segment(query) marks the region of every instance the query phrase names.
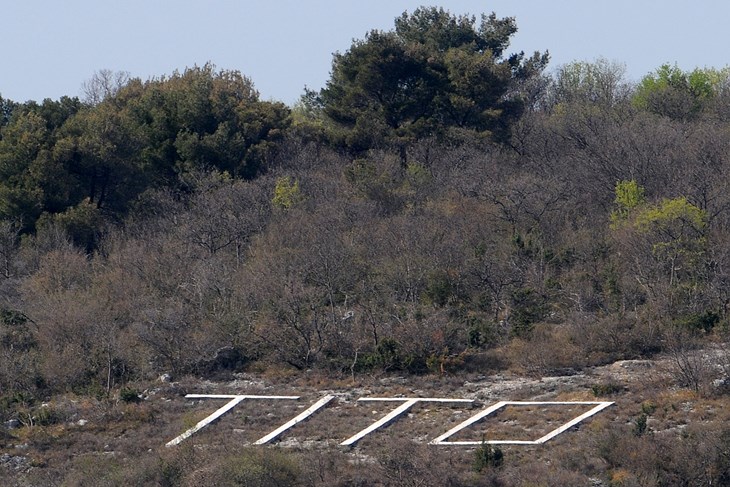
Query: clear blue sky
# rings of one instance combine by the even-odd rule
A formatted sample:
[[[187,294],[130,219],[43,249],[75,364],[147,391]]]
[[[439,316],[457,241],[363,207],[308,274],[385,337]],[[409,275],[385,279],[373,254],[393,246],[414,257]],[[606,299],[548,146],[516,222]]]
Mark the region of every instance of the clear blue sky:
[[[499,17],[516,16],[518,29],[509,52],[547,50],[551,53],[550,69],[575,60],[594,60],[600,57],[626,64],[628,79],[637,80],[667,61],[684,69],[699,67],[724,67],[730,64],[730,2],[723,0],[451,0],[438,3],[403,0],[207,0],[0,0],[3,37],[0,77],[0,95],[16,101],[56,99],[63,95],[81,96],[81,84],[99,70],[125,71],[144,80],[211,61],[219,68],[237,70],[251,78],[264,99],[280,100],[290,105],[299,98],[305,86],[319,90],[328,79],[333,51],[346,52],[353,39],[360,39],[371,29],[391,30],[395,17],[420,5],[441,6],[455,14],[478,14],[494,11]]]

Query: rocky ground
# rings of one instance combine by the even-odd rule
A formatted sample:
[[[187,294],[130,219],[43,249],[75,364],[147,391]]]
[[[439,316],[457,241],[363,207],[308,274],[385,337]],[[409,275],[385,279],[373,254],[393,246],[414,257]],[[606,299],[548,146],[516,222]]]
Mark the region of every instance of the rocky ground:
[[[727,421],[726,396],[718,390],[695,391],[677,384],[677,368],[671,356],[654,360],[621,361],[608,365],[541,377],[503,373],[491,375],[451,375],[408,377],[346,377],[334,380],[315,373],[263,377],[250,373],[236,374],[218,381],[169,377],[145,385],[137,399],[92,399],[65,394],[28,409],[26,416],[4,418],[0,432],[0,476],[19,485],[43,485],[44,475],[77,467],[85,457],[90,463],[105,458],[126,466],[143,457],[170,455],[171,449],[191,447],[215,453],[250,445],[328,394],[335,398],[308,419],[282,434],[271,447],[286,450],[317,450],[334,455],[344,455],[359,463],[367,462],[393,442],[410,441],[424,445],[477,412],[500,401],[609,401],[615,404],[540,446],[506,446],[508,453],[520,458],[549,456],[551,450],[574,449],[611,430],[634,428],[644,415],[644,429],[658,435],[676,433],[694,422],[710,423]],[[449,441],[509,440],[535,440],[592,407],[582,406],[513,406],[503,408],[453,437]],[[418,403],[391,424],[368,435],[351,448],[339,444],[392,411],[404,401],[358,401],[373,398],[436,398],[469,399],[472,403]],[[299,396],[299,400],[246,399],[215,422],[172,448],[164,445],[226,404],[230,399],[185,398],[186,394]],[[465,455],[476,447],[448,447],[429,445],[429,449],[447,449],[451,455]],[[715,377],[706,387],[718,389],[724,384]]]

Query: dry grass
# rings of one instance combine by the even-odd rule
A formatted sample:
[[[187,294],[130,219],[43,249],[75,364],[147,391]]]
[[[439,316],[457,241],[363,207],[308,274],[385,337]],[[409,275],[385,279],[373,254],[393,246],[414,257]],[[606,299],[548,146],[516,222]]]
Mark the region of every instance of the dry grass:
[[[55,423],[7,431],[0,454],[21,455],[30,459],[33,466],[28,472],[0,470],[5,486],[21,480],[29,485],[84,484],[84,479],[95,476],[108,484],[161,485],[193,485],[205,478],[223,478],[241,465],[277,465],[296,476],[298,485],[366,485],[388,482],[398,486],[398,476],[410,471],[414,480],[430,475],[448,484],[450,475],[458,477],[461,485],[475,485],[487,478],[509,485],[588,485],[591,478],[626,483],[645,482],[641,469],[669,478],[667,463],[655,455],[664,450],[679,468],[694,468],[689,461],[680,462],[675,457],[693,447],[711,459],[721,431],[730,419],[726,395],[707,396],[674,385],[658,365],[647,367],[629,363],[604,367],[583,375],[533,379],[513,375],[481,376],[358,377],[357,388],[351,385],[351,376],[326,382],[320,374],[303,374],[293,381],[284,376],[241,376],[224,383],[204,382],[188,377],[175,384],[138,383],[138,390],[148,391],[140,404],[67,395],[55,397],[47,403],[58,419]],[[543,401],[613,401],[617,404],[540,446],[503,446],[505,465],[481,478],[471,472],[474,447],[437,447],[426,443],[497,400],[532,400],[538,397]],[[590,405],[508,405],[449,439],[455,441],[503,440],[508,439],[535,440],[589,409]],[[184,397],[186,393],[221,393],[283,395],[300,395],[300,400],[245,400],[224,417],[173,449],[163,445],[222,406],[227,400],[191,400]],[[355,448],[343,449],[337,445],[398,407],[402,402],[356,401],[361,397],[396,397],[444,397],[477,399],[474,404],[418,403],[396,421],[364,438]],[[327,393],[335,393],[336,399],[266,447],[245,447],[300,413]],[[606,396],[595,397],[592,385],[615,383],[621,387]],[[644,414],[648,422],[644,436],[636,436],[636,420]],[[630,451],[642,451],[637,458]]]

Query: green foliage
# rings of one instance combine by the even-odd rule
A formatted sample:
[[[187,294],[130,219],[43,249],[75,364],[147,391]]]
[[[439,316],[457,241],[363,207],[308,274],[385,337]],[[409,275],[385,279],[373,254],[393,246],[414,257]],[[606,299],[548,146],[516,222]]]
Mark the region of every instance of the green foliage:
[[[450,354],[448,348],[445,348],[437,353],[433,353],[428,356],[425,361],[425,365],[430,372],[435,374],[456,373],[464,368],[464,354],[460,354],[456,355]]]
[[[368,195],[375,186],[379,184],[377,170],[374,164],[366,159],[356,159],[344,169],[345,176],[348,182],[364,195]]]
[[[277,179],[272,203],[275,207],[285,210],[289,210],[302,200],[302,195],[299,188],[299,182],[295,180],[293,182],[289,176],[283,177]]]
[[[511,325],[511,334],[517,337],[524,338],[529,337],[533,327],[533,325],[546,317],[549,309],[545,297],[533,289],[529,288],[518,288],[512,292],[510,297],[511,307],[511,312],[509,317],[509,321]]]
[[[466,320],[468,345],[471,347],[487,347],[495,344],[498,338],[498,334],[495,325],[489,321],[475,317],[472,317]]]
[[[617,208],[611,214],[612,225],[616,226],[622,222],[626,221],[631,213],[637,208],[645,204],[645,189],[634,180],[626,180],[617,182],[615,189],[615,198],[614,202]]]
[[[12,116],[13,112],[18,106],[18,104],[8,99],[4,98],[0,95],[0,130],[4,126],[8,124]]]
[[[697,68],[692,71],[686,72],[675,65],[664,64],[654,72],[644,77],[637,88],[633,98],[634,105],[642,109],[650,111],[660,115],[679,120],[690,120],[697,117],[705,108],[713,98],[720,95],[730,77],[730,69]]]
[[[404,364],[403,358],[401,351],[401,345],[395,340],[390,338],[382,339],[371,356],[363,358],[363,362],[367,365],[380,367],[386,370],[394,369],[397,370],[401,368]]]
[[[48,426],[61,423],[67,419],[66,414],[62,411],[55,407],[46,403],[38,404],[38,400],[33,395],[23,392],[14,392],[8,393],[7,390],[4,394],[0,395],[0,414],[4,417],[11,417],[17,419],[25,426],[29,427],[44,426]]]
[[[504,462],[504,452],[497,446],[493,446],[484,440],[483,439],[481,445],[475,450],[473,468],[477,472],[482,472],[489,469],[495,469],[501,467]]]
[[[180,462],[161,460],[159,467],[159,476],[158,480],[161,487],[173,487],[179,485],[185,473]]]
[[[633,180],[619,182],[616,186],[616,194],[615,203],[617,207],[611,214],[612,230],[624,229],[640,237],[639,250],[643,248],[650,249],[653,259],[668,266],[669,282],[673,287],[680,282],[680,276],[691,277],[699,271],[699,263],[706,246],[706,233],[708,216],[706,211],[691,203],[683,196],[671,199],[662,199],[659,203],[651,204],[647,203],[644,196],[644,189]]]
[[[442,307],[445,306],[453,295],[454,291],[449,274],[443,271],[434,271],[428,278],[424,292],[424,297],[426,302],[438,307]]]
[[[54,156],[66,172],[75,176],[72,185],[65,193],[66,207],[73,206],[83,199],[98,207],[122,213],[129,201],[135,197],[144,183],[141,169],[136,162],[136,156],[142,148],[145,141],[143,135],[126,110],[114,104],[110,100],[91,109],[84,110],[78,113],[60,129],[59,139],[54,148]],[[59,212],[63,209],[59,207],[50,207],[47,211]]]
[[[21,421],[27,424],[31,424],[34,426],[48,426],[64,422],[66,419],[65,415],[57,409],[47,404],[42,404],[42,405],[31,410],[25,418],[21,417]]]
[[[139,391],[135,388],[127,387],[123,387],[120,391],[119,396],[120,400],[127,403],[137,403],[141,401],[140,395]]]
[[[647,429],[647,422],[648,418],[646,414],[642,413],[635,419],[633,429],[633,434],[638,437],[642,436],[646,433]]]
[[[707,211],[693,204],[684,196],[669,199],[665,198],[655,203],[645,202],[643,188],[632,181],[625,181],[617,185],[615,202],[618,208],[611,214],[612,227],[625,256],[630,256],[635,266],[633,272],[637,281],[653,302],[655,311],[665,313],[668,319],[676,321],[676,316],[685,317],[696,326],[704,327],[710,325],[690,316],[700,303],[694,301],[700,286],[704,286],[707,270],[705,258],[707,251],[708,215]],[[621,289],[622,295],[626,297],[626,289]],[[661,288],[662,292],[656,293]]]
[[[34,222],[41,212],[46,196],[45,188],[46,176],[54,177],[53,173],[46,175],[38,167],[48,159],[55,136],[55,132],[49,130],[47,120],[41,115],[39,106],[31,105],[16,110],[8,124],[0,131],[0,218],[22,221],[29,227],[29,222]]]
[[[645,357],[672,346],[666,338],[679,331],[699,346],[715,345],[719,323],[727,323],[730,209],[727,122],[723,117],[663,118],[626,106],[619,67],[600,62],[564,66],[546,99],[536,94],[517,124],[527,90],[538,89],[540,65],[528,74],[530,60],[505,56],[516,25],[512,19],[454,17],[440,9],[425,8],[398,18],[393,32],[373,32],[336,58],[331,82],[319,95],[309,92],[291,114],[282,104],[262,102],[247,77],[207,66],[144,82],[133,79],[90,106],[67,100],[0,107],[0,258],[0,384],[3,416],[50,423],[33,399],[68,390],[107,400],[115,389],[121,402],[137,401],[137,390],[120,385],[167,372],[180,375],[239,367],[310,370],[319,381],[323,374],[458,372],[467,369],[475,374],[579,368],[621,359]],[[153,483],[196,484],[204,478],[214,485],[275,483],[276,472],[299,472],[292,456],[280,462],[240,451],[229,458],[202,452],[198,464],[162,464]],[[666,98],[657,97],[645,108],[680,115],[686,100],[697,100],[720,115],[727,100],[717,94],[722,80],[690,74],[685,81],[669,72]],[[328,478],[307,465],[305,478],[289,476],[279,483],[368,482],[343,471]],[[616,431],[640,446],[656,438],[630,434],[638,413],[652,414],[644,405]],[[476,470],[492,469],[500,460],[484,446],[475,458]],[[599,397],[624,391],[608,379],[587,389]],[[505,137],[514,128],[509,150],[482,142]],[[511,479],[511,472],[487,472],[478,481]],[[118,465],[129,463],[122,446]],[[130,412],[148,408],[116,405]]]
[[[88,105],[66,97],[56,102],[46,100],[40,105],[30,102],[7,111],[7,121],[0,125],[0,218],[23,221],[23,232],[32,232],[38,219],[44,214],[51,216],[77,210],[85,202],[98,208],[106,221],[120,221],[140,194],[163,186],[189,192],[189,174],[213,169],[240,178],[250,179],[259,175],[274,156],[289,124],[289,110],[281,103],[260,101],[251,81],[236,71],[217,71],[211,63],[143,83],[137,79],[127,80]],[[74,240],[87,249],[93,249],[98,242],[74,235]]]
[[[72,176],[66,173],[56,160],[55,147],[61,135],[63,126],[81,110],[81,105],[78,99],[62,98],[57,102],[46,100],[40,105],[30,102],[15,109],[9,122],[0,133],[0,213],[7,217],[24,223],[24,230],[32,229],[33,223],[43,210],[48,207],[57,208],[68,203],[66,197],[72,184]]]
[[[408,163],[406,167],[406,183],[414,190],[427,184],[432,178],[427,168],[422,165],[414,163]]]
[[[156,481],[151,474],[144,472],[145,467],[143,461],[135,462],[134,469],[124,464],[117,458],[111,455],[106,455],[100,458],[95,458],[90,455],[78,455],[73,458],[71,466],[62,479],[62,485],[74,485],[80,487],[88,487],[94,485],[142,485]],[[158,486],[171,487],[163,482],[155,482]]]
[[[522,101],[513,89],[521,82],[538,75],[547,63],[548,55],[537,53],[527,60],[522,53],[503,58],[503,53],[516,29],[513,18],[497,19],[495,15],[483,15],[478,26],[474,17],[454,16],[440,8],[423,8],[396,19],[394,32],[371,31],[364,40],[355,41],[347,53],[334,55],[331,78],[319,96],[325,115],[345,130],[343,143],[356,153],[382,146],[403,148],[412,141],[433,136],[463,141],[464,136],[506,139],[510,125],[521,113]]]
[[[370,353],[363,354],[358,358],[357,367],[362,370],[380,369],[386,371],[407,371],[413,373],[421,373],[427,370],[426,357],[417,355],[406,350],[397,340],[388,337],[380,340],[374,351]]]
[[[660,204],[649,206],[643,211],[638,213],[634,224],[640,230],[645,232],[652,231],[657,231],[670,237],[678,238],[684,234],[700,234],[704,229],[707,223],[707,212],[688,202],[684,196],[672,199],[663,199]]]
[[[591,391],[595,397],[599,397],[611,395],[621,392],[623,388],[619,385],[614,383],[601,383],[599,384],[595,384],[591,386]]]
[[[0,413],[4,417],[12,417],[17,416],[20,411],[24,411],[34,406],[36,402],[36,398],[31,393],[20,391],[3,391],[0,395]]]
[[[73,386],[71,389],[74,393],[80,396],[85,396],[100,401],[106,400],[109,398],[107,390],[98,382],[93,380],[91,373],[86,372],[85,376],[71,384]]]
[[[425,169],[412,168],[410,173],[406,170],[406,176],[404,181],[401,161],[397,160],[395,156],[390,156],[378,161],[365,158],[354,159],[345,169],[344,173],[347,180],[353,187],[359,196],[372,200],[385,212],[390,213],[397,211],[404,206],[406,197],[415,195],[421,185],[425,185],[430,180]]]
[[[28,322],[28,318],[22,312],[15,310],[0,308],[0,322],[5,325],[11,327],[19,327],[24,325]]]
[[[93,251],[97,246],[100,240],[105,224],[101,211],[87,199],[74,207],[68,208],[65,212],[54,214],[47,214],[42,215],[38,222],[39,231],[43,231],[43,227],[57,225],[66,233],[76,246],[88,252]]]
[[[250,79],[235,71],[217,70],[209,63],[203,66],[186,69],[183,73],[174,72],[171,77],[151,80],[143,84],[132,83],[120,91],[117,96],[135,125],[139,127],[148,141],[148,147],[139,155],[147,176],[155,182],[174,183],[178,174],[195,170],[215,168],[220,171],[226,171],[234,177],[253,178],[261,171],[274,152],[276,142],[283,137],[283,131],[288,125],[289,110],[280,103],[260,101]]]
[[[681,258],[690,263],[694,263],[705,247],[704,233],[707,223],[707,212],[688,202],[684,196],[672,199],[664,199],[659,204],[648,206],[637,213],[633,225],[642,233],[652,238],[652,252],[657,259],[663,260],[667,259],[674,260]]]
[[[305,92],[296,103],[292,106],[290,115],[291,125],[291,132],[294,133],[305,142],[313,142],[319,144],[326,144],[328,140],[341,140],[345,137],[334,123],[324,113],[321,101],[316,91],[305,88]]]
[[[701,313],[696,313],[690,314],[676,320],[676,324],[682,328],[688,329],[694,331],[701,331],[706,333],[712,331],[715,326],[721,321],[721,315],[713,310],[707,310]]]
[[[647,415],[647,416],[652,414],[656,411],[657,405],[656,403],[650,400],[642,402],[641,406],[642,414]]]
[[[601,272],[600,277],[602,282],[600,283],[599,288],[609,297],[614,300],[616,300],[620,298],[622,292],[620,284],[620,274],[614,265],[607,265]]]

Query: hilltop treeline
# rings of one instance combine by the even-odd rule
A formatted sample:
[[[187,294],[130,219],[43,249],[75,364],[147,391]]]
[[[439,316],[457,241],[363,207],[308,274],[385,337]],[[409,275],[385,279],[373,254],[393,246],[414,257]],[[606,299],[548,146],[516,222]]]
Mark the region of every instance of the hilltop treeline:
[[[572,63],[546,75],[547,53],[508,54],[509,39],[516,30],[514,19],[456,17],[439,9],[421,9],[398,18],[393,32],[374,31],[334,58],[331,79],[320,92],[307,91],[295,107],[260,99],[249,78],[207,65],[145,82],[101,71],[89,85],[88,98],[20,103],[0,99],[0,390],[5,397],[69,390],[107,393],[129,381],[168,372],[206,374],[249,367],[290,367],[350,375],[386,371],[443,373],[511,367],[539,373],[687,349],[725,332],[730,301],[730,80],[728,70],[703,69],[687,72],[665,64],[636,84],[626,81],[621,66],[604,60]],[[699,377],[689,374],[684,384],[700,388]]]

